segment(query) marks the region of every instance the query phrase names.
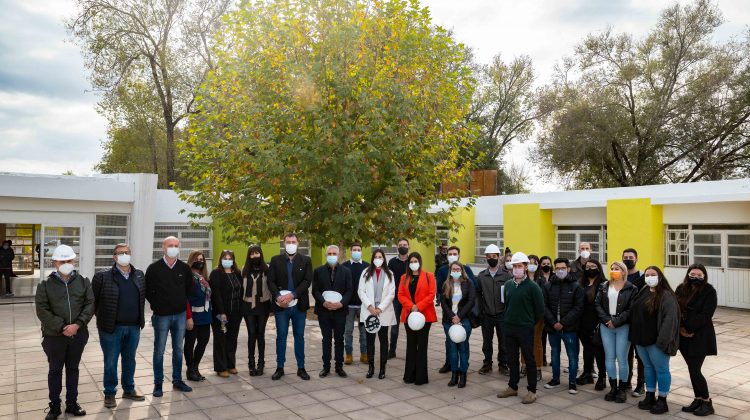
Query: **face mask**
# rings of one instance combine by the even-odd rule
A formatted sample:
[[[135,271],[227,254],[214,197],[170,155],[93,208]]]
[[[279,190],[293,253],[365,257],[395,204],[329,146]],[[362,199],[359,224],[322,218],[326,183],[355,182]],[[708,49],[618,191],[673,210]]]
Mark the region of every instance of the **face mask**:
[[[597,269],[586,269],[584,272],[587,278],[592,278],[596,277],[599,273],[599,270]]]
[[[375,267],[379,268],[383,265],[384,261],[382,258],[377,258],[373,260],[373,265],[374,263]]]
[[[551,270],[551,266],[545,265],[546,266],[542,266],[542,271],[545,273],[549,273]]]
[[[492,268],[494,268],[498,265],[499,261],[498,259],[494,258],[488,258],[487,261],[488,265]]]
[[[697,285],[701,284],[704,280],[704,279],[699,277],[689,276],[688,279],[689,284],[693,285]]]
[[[130,263],[131,259],[131,255],[125,254],[121,254],[117,256],[117,264],[121,266],[128,266]]]
[[[261,261],[261,258],[259,257],[251,257],[249,260],[251,266],[259,266]]]
[[[568,274],[568,271],[563,269],[559,269],[561,270],[556,270],[555,273],[556,277],[557,277],[562,280],[566,278]]]
[[[360,261],[362,256],[362,252],[360,251],[352,251],[351,253],[353,261]]]
[[[8,244],[4,244],[3,247],[4,249],[8,249],[9,247],[9,245]]]
[[[167,256],[170,258],[176,258],[178,257],[180,252],[180,248],[178,247],[168,247],[166,251]]]
[[[591,255],[589,251],[581,251],[580,253],[580,257],[583,259],[588,259],[590,256]]]
[[[506,262],[505,265],[506,269],[510,270],[514,267],[512,267],[512,263],[510,262]]]
[[[450,264],[459,260],[459,257],[456,255],[448,255],[447,260],[449,264]]]
[[[622,272],[618,271],[610,271],[610,279],[613,280],[620,280],[621,278]]]
[[[459,279],[461,276],[461,272],[453,272],[452,270],[451,275],[451,277],[455,280]]]
[[[659,281],[659,280],[658,276],[645,276],[645,283],[650,287],[656,287]]]
[[[287,254],[292,255],[296,254],[298,246],[297,244],[286,244],[285,246],[285,250]]]
[[[326,255],[326,260],[327,264],[332,266],[336,264],[338,261],[338,256],[334,255],[328,255],[327,257]]]
[[[527,271],[523,268],[513,268],[513,274],[514,278],[519,279],[524,278],[526,274],[525,271]]]
[[[404,247],[399,247],[398,249],[398,253],[401,255],[406,255],[408,252],[408,248]]]
[[[196,261],[192,263],[191,267],[198,270],[202,270],[204,268],[205,264],[205,262],[203,261]]]
[[[624,264],[629,270],[635,268],[635,264],[636,264],[634,260],[624,260],[623,262]]]
[[[60,266],[57,271],[62,275],[67,276],[69,275],[74,271],[75,267],[73,264],[69,263],[65,263]]]
[[[223,259],[221,261],[222,268],[228,269],[232,267],[234,263],[233,260]]]
[[[417,262],[413,263],[410,263],[409,266],[410,270],[415,271],[419,270],[420,266],[421,265]]]
[[[528,271],[534,273],[537,271],[538,267],[537,265],[531,264],[528,267]]]

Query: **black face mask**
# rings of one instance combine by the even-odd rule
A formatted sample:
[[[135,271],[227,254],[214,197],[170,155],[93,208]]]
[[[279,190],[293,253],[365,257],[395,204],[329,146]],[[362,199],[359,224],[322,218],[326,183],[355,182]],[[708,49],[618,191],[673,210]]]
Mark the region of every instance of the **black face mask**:
[[[398,249],[398,253],[401,255],[406,255],[408,252],[408,248],[404,247],[399,247]]]
[[[698,285],[702,283],[703,283],[704,279],[702,278],[689,276],[688,279],[688,283],[692,285]]]
[[[493,258],[488,258],[487,261],[488,265],[492,268],[496,267],[498,265],[499,261],[499,259]]]
[[[636,262],[633,260],[624,260],[623,262],[627,269],[629,270],[635,268]]]
[[[192,263],[192,268],[199,270],[201,270],[204,268],[205,264],[205,262],[203,261],[196,261]]]
[[[587,278],[592,278],[596,277],[599,273],[599,270],[597,269],[586,269],[584,272]]]
[[[545,265],[543,266],[541,266],[541,268],[544,273],[548,273],[551,272],[551,266]]]
[[[251,257],[249,260],[251,266],[256,267],[260,265],[261,259],[260,257]]]

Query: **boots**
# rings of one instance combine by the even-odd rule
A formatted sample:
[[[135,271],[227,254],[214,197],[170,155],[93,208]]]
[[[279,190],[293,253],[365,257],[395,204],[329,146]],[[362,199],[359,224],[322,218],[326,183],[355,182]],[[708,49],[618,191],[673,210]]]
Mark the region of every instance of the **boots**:
[[[451,377],[450,382],[449,380],[448,386],[451,387],[456,386],[458,382],[459,373],[455,371],[453,371]]]
[[[715,413],[712,403],[712,400],[709,399],[708,401],[702,401],[702,402],[701,406],[696,409],[693,413],[696,416],[706,416],[711,415]]]
[[[186,373],[186,378],[190,381],[198,382],[201,380],[199,374],[198,376],[196,369],[191,366],[187,368]]]
[[[655,392],[646,392],[646,395],[644,399],[638,403],[638,408],[642,410],[651,410],[655,404],[656,402]]]
[[[45,418],[45,420],[54,420],[58,418],[62,413],[61,407],[61,403],[54,403],[50,402],[47,414]]]
[[[366,378],[372,378],[374,375],[374,362],[370,361],[368,363],[368,371],[366,375]]]
[[[609,392],[604,397],[606,401],[614,401],[618,391],[617,380],[611,379],[609,380],[610,388],[611,388]]]
[[[258,363],[256,369],[256,376],[263,376],[264,372],[264,360],[263,358],[259,358]]]
[[[593,384],[594,382],[593,377],[590,372],[583,372],[576,380],[576,384],[578,385],[582,385]]]
[[[627,400],[627,392],[628,386],[627,382],[621,381],[619,383],[619,388],[616,393],[614,401],[617,403],[625,403]]]
[[[248,364],[249,374],[251,376],[257,376],[257,374],[255,362],[253,359],[251,359]]]
[[[606,374],[600,373],[595,385],[595,390],[597,391],[601,391],[605,389],[606,387],[606,381],[607,377]]]
[[[689,406],[682,407],[681,411],[686,412],[692,413],[694,412],[701,406],[703,401],[700,399],[695,398]]]
[[[464,388],[466,385],[467,373],[465,372],[460,372],[459,375],[458,388]]]
[[[660,395],[651,409],[650,408],[650,412],[651,414],[655,414],[657,415],[666,413],[669,411],[666,399],[666,397],[661,396]]]
[[[378,377],[378,379],[382,379],[381,380],[385,378],[385,363],[381,363],[380,365],[380,369]]]

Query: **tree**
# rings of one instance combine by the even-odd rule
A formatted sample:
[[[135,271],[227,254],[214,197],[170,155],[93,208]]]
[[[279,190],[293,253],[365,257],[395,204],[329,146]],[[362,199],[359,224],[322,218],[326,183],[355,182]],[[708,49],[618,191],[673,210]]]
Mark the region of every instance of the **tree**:
[[[166,141],[166,177],[168,182],[176,181],[175,160],[175,134],[181,121],[193,111],[195,90],[204,78],[207,70],[213,63],[211,52],[213,35],[220,27],[221,17],[228,8],[230,0],[76,0],[79,12],[66,26],[83,50],[86,63],[91,72],[91,80],[95,89],[102,91],[109,101],[116,100],[122,86],[131,83],[146,83],[157,97]],[[157,162],[159,158],[153,157],[151,162]]]
[[[748,173],[750,160],[750,38],[719,44],[712,43],[711,36],[722,22],[721,12],[708,0],[698,0],[690,5],[675,4],[663,11],[655,28],[643,39],[637,40],[630,34],[615,34],[609,29],[600,34],[589,35],[576,49],[575,58],[566,62],[540,105],[550,111],[543,123],[540,147],[547,166],[561,174],[575,186],[583,188],[644,185],[671,182],[689,182],[737,177]]]
[[[207,214],[227,229],[227,239],[243,241],[276,239],[285,231],[301,232],[315,243],[334,243],[357,239],[365,243],[387,243],[402,235],[420,240],[437,241],[435,225],[460,226],[451,216],[464,192],[439,195],[436,185],[442,183],[462,184],[468,179],[469,165],[459,165],[459,152],[472,138],[471,126],[465,123],[473,91],[471,68],[462,64],[466,50],[443,29],[432,25],[428,10],[420,7],[417,1],[271,0],[244,3],[226,18],[226,29],[215,52],[216,68],[209,75],[196,100],[198,113],[191,118],[189,139],[181,146],[181,155],[193,192],[181,194],[186,200],[206,210]]]

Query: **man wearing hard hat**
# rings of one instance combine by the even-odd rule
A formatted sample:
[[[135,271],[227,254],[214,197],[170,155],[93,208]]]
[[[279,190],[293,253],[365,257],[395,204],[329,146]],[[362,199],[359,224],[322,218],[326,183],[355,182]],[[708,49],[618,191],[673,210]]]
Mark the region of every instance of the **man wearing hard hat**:
[[[491,244],[484,250],[488,267],[477,275],[476,302],[481,307],[482,321],[481,329],[483,345],[482,350],[484,356],[483,365],[477,373],[484,375],[492,372],[493,338],[497,335],[497,358],[499,370],[504,376],[509,374],[508,363],[503,338],[503,323],[506,307],[503,293],[506,282],[511,282],[511,276],[503,270],[500,263],[501,251],[497,245]]]
[[[35,297],[36,312],[41,324],[43,338],[42,346],[48,358],[49,370],[48,377],[49,401],[49,410],[45,420],[54,420],[62,413],[61,408],[62,376],[64,367],[66,379],[66,405],[65,412],[83,417],[86,413],[77,402],[78,393],[79,363],[89,336],[87,326],[94,313],[94,296],[90,281],[78,273],[74,265],[76,254],[69,245],[60,245],[53,252],[52,261],[56,270],[38,285]]]

